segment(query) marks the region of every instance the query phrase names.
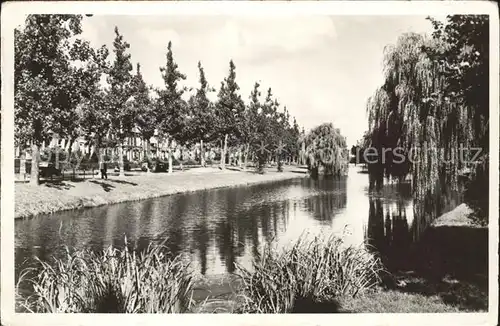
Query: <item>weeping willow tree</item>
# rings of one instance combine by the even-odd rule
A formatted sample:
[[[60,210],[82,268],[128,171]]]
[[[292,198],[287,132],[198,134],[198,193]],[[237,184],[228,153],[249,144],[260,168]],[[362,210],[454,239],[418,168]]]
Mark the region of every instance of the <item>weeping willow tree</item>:
[[[408,174],[412,176],[412,187],[418,199],[434,195],[446,187],[456,188],[459,172],[472,161],[487,161],[488,153],[489,116],[488,97],[488,23],[487,16],[449,16],[444,24],[430,18],[435,30],[431,37],[414,33],[403,34],[394,45],[386,47],[384,51],[384,66],[385,82],[368,101],[367,106],[371,144],[378,154],[377,160],[369,165],[370,180],[379,187],[384,176],[402,178]],[[471,151],[464,151],[464,149],[480,148],[483,155],[479,160]]]
[[[314,176],[321,174],[328,176],[341,176],[346,174],[349,160],[349,151],[348,151],[345,137],[341,135],[340,130],[334,127],[332,123],[325,123],[313,129],[303,137],[304,150],[304,154],[308,168],[310,174]]]
[[[402,34],[396,44],[385,48],[384,54],[385,78],[385,84],[375,92],[374,96],[369,99],[367,107],[371,134],[371,147],[375,149],[378,156],[377,160],[369,165],[370,180],[375,179],[378,188],[380,188],[384,176],[404,178],[406,174],[411,173],[415,190],[420,194],[425,193],[436,186],[439,168],[439,151],[440,131],[436,122],[439,111],[436,107],[435,102],[426,100],[433,94],[438,94],[440,85],[437,76],[437,65],[428,57],[423,49],[433,41],[424,36],[413,33]],[[403,163],[409,161],[415,163],[410,165]],[[403,158],[395,157],[399,153]]]

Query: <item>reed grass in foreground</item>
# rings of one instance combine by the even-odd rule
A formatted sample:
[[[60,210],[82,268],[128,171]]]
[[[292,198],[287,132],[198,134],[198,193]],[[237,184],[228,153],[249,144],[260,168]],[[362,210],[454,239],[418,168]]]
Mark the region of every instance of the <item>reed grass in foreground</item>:
[[[32,283],[33,293],[21,303],[21,307],[29,312],[98,313],[114,312],[119,313],[174,313],[185,312],[189,309],[192,284],[192,276],[187,270],[186,264],[178,257],[172,258],[164,251],[164,247],[150,245],[145,251],[138,253],[126,249],[120,250],[111,247],[100,253],[95,253],[89,250],[77,251],[71,254],[68,250],[66,259],[56,259],[55,264],[51,264],[38,260],[40,267],[35,270],[36,274],[33,278],[19,281]]]
[[[380,280],[379,273],[383,271],[381,261],[362,246],[348,246],[343,243],[342,239],[332,236],[327,238],[315,237],[311,240],[306,240],[303,236],[290,248],[283,251],[277,251],[272,245],[265,248],[259,260],[254,263],[252,273],[241,267],[238,267],[243,282],[241,290],[242,304],[238,307],[237,312],[251,313],[328,312],[335,312],[338,301],[348,297],[354,297],[378,284]]]

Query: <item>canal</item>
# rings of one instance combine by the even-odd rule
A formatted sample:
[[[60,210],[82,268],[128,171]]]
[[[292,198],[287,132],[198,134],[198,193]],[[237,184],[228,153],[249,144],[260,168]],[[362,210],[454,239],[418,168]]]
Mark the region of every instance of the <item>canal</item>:
[[[226,275],[235,271],[235,263],[251,269],[252,261],[265,244],[275,241],[279,245],[284,245],[297,239],[301,234],[334,233],[344,236],[349,243],[355,244],[368,243],[372,248],[390,259],[400,259],[438,212],[428,212],[415,209],[408,184],[386,184],[379,193],[368,192],[368,175],[358,166],[350,165],[348,176],[341,179],[313,179],[304,177],[283,181],[249,186],[200,191],[140,201],[58,213],[15,222],[15,242],[16,276],[23,267],[29,266],[35,256],[43,260],[64,254],[66,246],[73,249],[88,248],[98,250],[111,246],[122,247],[125,241],[134,248],[143,248],[151,242],[161,242],[167,238],[166,245],[175,254],[184,254],[191,263],[191,267],[195,273],[207,276]],[[450,209],[459,204],[457,200],[449,200],[443,210]]]

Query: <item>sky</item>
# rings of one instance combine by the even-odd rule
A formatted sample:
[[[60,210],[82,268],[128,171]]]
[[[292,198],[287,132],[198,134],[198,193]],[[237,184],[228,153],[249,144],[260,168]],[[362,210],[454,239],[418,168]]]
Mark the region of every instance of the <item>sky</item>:
[[[242,16],[103,16],[84,17],[82,37],[97,47],[105,44],[110,50],[110,60],[114,57],[111,52],[115,25],[130,45],[129,51],[134,65],[139,61],[144,79],[149,84],[160,87],[164,84],[158,67],[166,65],[167,42],[172,41],[174,58],[181,72],[187,75],[184,85],[191,87],[198,87],[198,75],[197,62],[201,61],[209,84],[217,89],[229,70],[229,60],[233,60],[236,67],[236,78],[243,98],[246,102],[255,82],[260,81],[263,98],[269,86],[282,106],[286,106],[291,115],[296,117],[298,123],[307,130],[325,122],[332,122],[347,139],[348,146],[355,144],[367,128],[366,106],[367,100],[381,84],[383,79],[383,50],[386,45],[395,43],[400,35],[405,32],[431,33],[431,23],[422,16],[347,16],[305,15],[272,17]],[[216,98],[217,91],[211,97]]]

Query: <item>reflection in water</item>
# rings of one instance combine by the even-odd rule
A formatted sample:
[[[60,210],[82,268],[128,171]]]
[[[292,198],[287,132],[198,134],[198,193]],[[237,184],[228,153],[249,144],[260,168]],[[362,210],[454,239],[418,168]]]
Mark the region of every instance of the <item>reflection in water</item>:
[[[388,269],[407,269],[412,262],[409,259],[408,254],[412,245],[418,241],[422,233],[436,217],[456,207],[460,202],[460,194],[450,192],[447,196],[443,196],[437,200],[417,202],[410,201],[406,195],[395,197],[390,197],[392,199],[369,197],[369,210],[368,223],[365,237],[367,242],[380,255]]]
[[[408,224],[408,218],[409,212],[413,209],[412,205],[408,205],[404,200],[400,200],[393,202],[385,203],[379,198],[369,198],[369,207],[370,205],[366,238],[368,243],[380,256],[389,269],[401,267],[406,263],[406,257],[413,239]]]
[[[204,275],[214,275],[235,272],[235,262],[249,269],[265,244],[275,241],[280,244],[287,244],[305,232],[340,232],[347,225],[353,226],[353,239],[368,238],[368,242],[388,261],[404,261],[404,253],[425,226],[428,217],[420,212],[414,214],[413,202],[401,189],[389,188],[378,194],[378,199],[368,193],[368,175],[358,173],[359,168],[351,167],[348,178],[338,179],[317,179],[302,178],[252,186],[203,191],[75,211],[69,211],[15,222],[16,275],[23,260],[31,260],[36,255],[43,260],[63,254],[65,246],[78,249],[85,248],[100,250],[110,245],[123,247],[125,235],[131,248],[143,248],[152,242],[161,242],[167,239],[166,244],[174,254],[184,253],[195,271]],[[424,216],[419,220],[412,216]]]
[[[307,182],[308,186],[318,190],[319,194],[305,199],[305,206],[315,219],[326,224],[331,223],[333,216],[340,209],[345,208],[347,200],[346,186],[346,182],[345,178],[337,179],[333,180],[328,178],[324,179],[320,178],[316,180],[308,178]]]

